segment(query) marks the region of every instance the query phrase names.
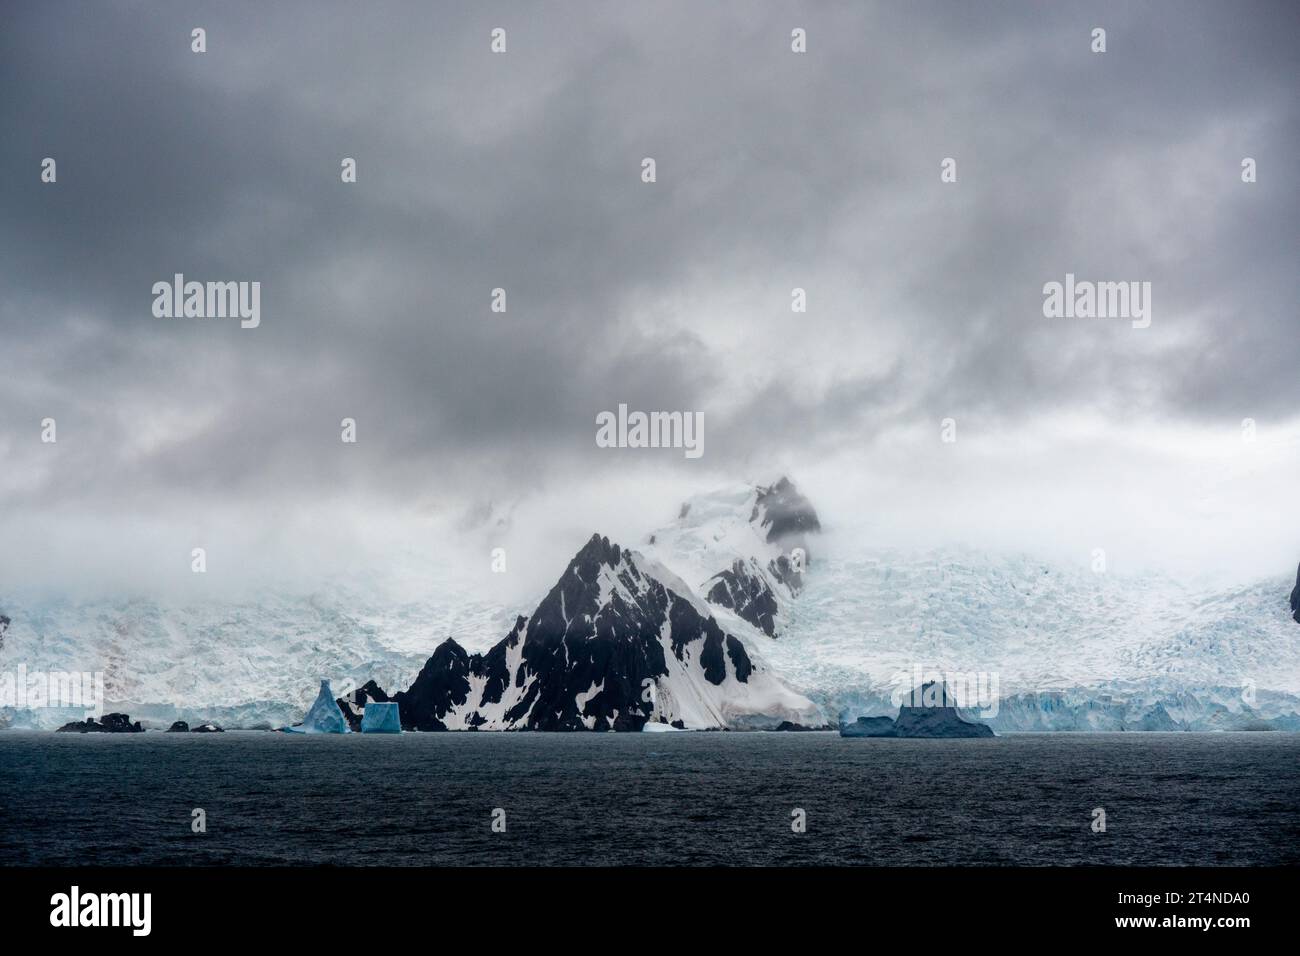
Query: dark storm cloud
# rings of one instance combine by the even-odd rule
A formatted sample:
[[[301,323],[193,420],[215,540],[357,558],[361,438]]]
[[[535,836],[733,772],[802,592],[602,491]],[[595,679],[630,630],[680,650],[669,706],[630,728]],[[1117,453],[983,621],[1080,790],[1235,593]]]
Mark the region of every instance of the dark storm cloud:
[[[795,11],[782,4],[353,4],[90,5],[10,3],[0,37],[1,326],[7,371],[0,381],[0,444],[10,462],[10,501],[137,500],[192,493],[298,495],[333,486],[418,496],[434,476],[463,493],[527,487],[546,475],[607,462],[593,445],[595,412],[618,406],[704,410],[709,464],[724,466],[868,436],[889,425],[962,413],[1013,422],[1080,408],[1192,421],[1290,416],[1300,409],[1300,337],[1296,337],[1297,10],[1290,4],[817,4]],[[738,325],[728,347],[719,344],[712,307],[757,280],[782,282],[771,308],[786,311],[794,284],[838,306],[788,320],[785,334],[836,362],[831,382],[809,383],[815,368],[781,365],[788,341]],[[1154,324],[1043,319],[1041,286],[1065,275],[1153,282]],[[193,279],[261,281],[263,325],[152,317],[150,286],[178,271]],[[880,329],[891,354],[858,357],[836,343],[860,328]],[[44,416],[60,422],[58,467],[34,444]],[[360,423],[357,448],[342,448],[337,423],[347,415]],[[855,307],[850,287],[871,289],[889,310]],[[58,159],[58,185],[37,181],[42,156]],[[939,160],[957,157],[959,183],[939,184]],[[509,53],[489,54],[489,29],[507,28]],[[809,53],[789,53],[791,27],[808,29]],[[1109,52],[1088,52],[1091,27],[1107,27]],[[341,157],[358,159],[358,184],[339,183]],[[1240,183],[1241,157],[1259,160],[1260,182]],[[657,159],[659,183],[639,183],[641,157]],[[208,53],[189,52],[191,27],[207,29]],[[491,314],[489,293],[505,287],[510,311]]]

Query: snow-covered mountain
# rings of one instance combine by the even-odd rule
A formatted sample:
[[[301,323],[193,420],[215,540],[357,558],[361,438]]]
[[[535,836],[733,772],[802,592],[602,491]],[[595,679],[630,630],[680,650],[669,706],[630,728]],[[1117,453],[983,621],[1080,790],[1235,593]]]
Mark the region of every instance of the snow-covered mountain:
[[[825,722],[817,708],[778,679],[734,636],[725,631],[687,585],[657,562],[593,535],[530,617],[519,617],[510,633],[485,654],[469,654],[452,639],[439,646],[408,691],[395,693],[405,727],[421,730],[467,729],[504,730],[640,730],[648,721],[685,730],[774,726],[783,721],[808,724]]]
[[[820,521],[812,505],[785,476],[770,485],[740,485],[711,494],[696,496],[683,504],[675,522],[648,535],[645,551],[673,569],[719,611],[728,612],[769,637],[778,637],[787,619],[790,603],[800,592],[811,556],[808,537],[821,531]]]
[[[421,578],[421,599],[397,599],[373,583],[329,584],[308,595],[271,591],[239,602],[75,601],[0,593],[0,676],[17,671],[104,671],[106,707],[163,729],[176,719],[234,727],[287,725],[301,718],[325,676],[341,695],[372,678],[385,689],[425,690],[458,674],[469,689],[443,711],[452,725],[610,725],[647,715],[635,677],[658,679],[667,689],[654,713],[691,726],[744,725],[750,713],[806,712],[806,697],[828,717],[897,713],[897,693],[911,688],[916,670],[996,675],[1000,699],[996,716],[975,715],[999,730],[1300,728],[1300,582],[1283,577],[1209,591],[1156,575],[1131,576],[1053,565],[1029,556],[958,550],[914,552],[876,550],[827,526],[791,482],[784,479],[697,496],[632,552],[587,542],[598,553],[573,563],[527,618],[457,581]],[[639,634],[631,658],[573,660],[576,637],[604,626],[617,635]],[[49,708],[15,713],[0,702],[0,724],[54,727],[83,714]],[[666,614],[685,656],[657,637],[663,669],[653,647]],[[796,693],[790,699],[762,685],[776,674]],[[689,639],[672,619],[673,608],[693,621]],[[794,549],[803,549],[805,571],[795,571]],[[759,676],[738,679],[745,659]],[[517,686],[527,645],[528,664],[524,687]]]

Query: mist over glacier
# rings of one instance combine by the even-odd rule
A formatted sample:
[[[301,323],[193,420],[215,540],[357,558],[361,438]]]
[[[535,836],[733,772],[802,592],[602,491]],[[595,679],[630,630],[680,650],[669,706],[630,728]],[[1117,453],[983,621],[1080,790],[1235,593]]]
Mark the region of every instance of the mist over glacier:
[[[950,547],[903,549],[871,541],[859,498],[848,522],[831,492],[829,510],[802,476],[800,487],[817,506],[824,528],[810,540],[811,560],[798,595],[781,592],[775,640],[722,607],[712,610],[756,657],[833,719],[841,713],[891,713],[891,697],[914,668],[997,673],[1002,696],[1054,694],[1070,708],[1113,696],[1140,701],[1136,722],[1189,691],[1232,708],[1246,685],[1259,690],[1268,713],[1294,713],[1300,689],[1300,628],[1290,618],[1288,574],[1237,585],[1193,583],[1159,572],[1094,571],[1018,551]],[[230,726],[284,725],[300,717],[324,677],[342,694],[370,679],[393,691],[409,686],[436,646],[449,637],[471,653],[486,651],[509,631],[516,615],[529,613],[589,533],[575,511],[547,511],[547,495],[529,501],[433,515],[406,528],[405,547],[358,549],[349,568],[317,578],[296,569],[240,586],[215,574],[183,576],[171,594],[102,597],[7,589],[0,593],[0,607],[11,619],[2,660],[25,662],[30,669],[105,671],[108,704],[151,722],[216,719]],[[696,592],[738,552],[770,558],[781,550],[763,541],[752,523],[753,484],[733,482],[715,491],[668,500],[681,486],[666,480],[633,509],[615,495],[592,495],[585,512],[627,532],[624,540],[658,558]],[[504,549],[505,573],[492,573],[491,552]],[[53,711],[34,719],[50,723],[64,716]],[[1199,700],[1181,705],[1190,712],[1209,706]]]

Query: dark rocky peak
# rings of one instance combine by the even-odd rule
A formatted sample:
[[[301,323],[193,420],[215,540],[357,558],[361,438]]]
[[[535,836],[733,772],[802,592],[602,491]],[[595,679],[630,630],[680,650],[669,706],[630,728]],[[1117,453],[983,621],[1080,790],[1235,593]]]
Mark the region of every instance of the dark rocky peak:
[[[798,490],[788,478],[783,476],[774,484],[768,487],[758,487],[756,501],[749,520],[766,529],[766,541],[777,543],[792,537],[798,537],[821,530],[819,519],[811,503]]]
[[[410,688],[393,696],[393,700],[398,704],[403,728],[419,730],[446,730],[442,719],[453,706],[464,705],[469,693],[470,655],[453,639],[449,638],[436,647]]]
[[[570,561],[569,569],[578,566],[585,568],[594,565],[617,566],[626,554],[625,550],[597,532],[593,534],[583,546]]]
[[[626,637],[641,633],[652,622],[658,622],[668,602],[666,589],[656,580],[644,574],[631,553],[596,533],[570,562],[566,570],[529,619],[526,643],[559,641],[571,633],[586,637]]]
[[[395,695],[404,728],[420,730],[492,726],[534,730],[639,730],[654,713],[655,703],[645,692],[682,668],[696,668],[700,682],[717,686],[728,678],[728,659],[737,682],[748,682],[754,669],[741,642],[724,632],[683,584],[678,594],[675,579],[600,535],[592,535],[530,617],[518,617],[511,632],[484,654],[469,655],[451,639],[438,646],[410,689]],[[668,655],[676,655],[675,669],[668,666]]]

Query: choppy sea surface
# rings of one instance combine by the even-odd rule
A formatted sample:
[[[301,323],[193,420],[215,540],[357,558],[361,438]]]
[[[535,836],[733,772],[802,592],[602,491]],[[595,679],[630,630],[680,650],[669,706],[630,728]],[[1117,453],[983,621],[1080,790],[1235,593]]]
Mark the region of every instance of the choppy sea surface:
[[[441,734],[294,736],[270,733],[93,735],[0,732],[0,851],[5,865],[589,865],[1300,865],[1300,735],[1279,733],[1191,734],[1042,734],[971,740],[843,739],[831,733],[542,734]],[[202,809],[207,832],[193,832],[197,809]],[[1094,831],[1097,808],[1105,812],[1105,832]]]

